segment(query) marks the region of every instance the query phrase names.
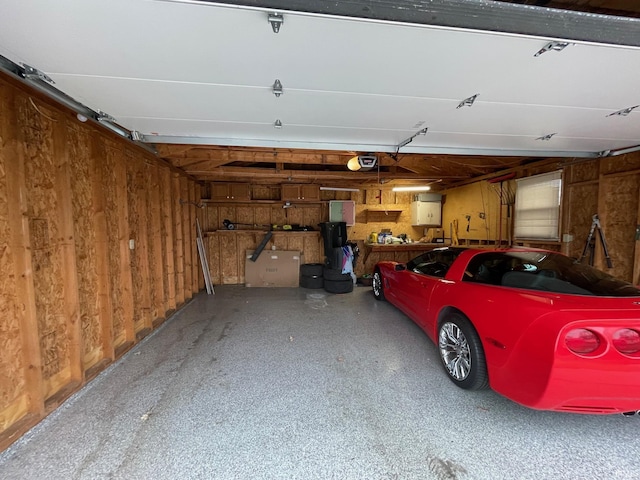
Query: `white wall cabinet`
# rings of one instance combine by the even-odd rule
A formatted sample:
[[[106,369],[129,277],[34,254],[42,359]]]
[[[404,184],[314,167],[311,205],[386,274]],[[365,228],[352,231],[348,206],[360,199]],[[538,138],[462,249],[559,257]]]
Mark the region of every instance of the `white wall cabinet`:
[[[411,224],[418,226],[426,225],[433,226],[441,226],[442,217],[441,216],[441,202],[435,202],[431,201],[427,202],[421,201],[415,201],[411,203]]]

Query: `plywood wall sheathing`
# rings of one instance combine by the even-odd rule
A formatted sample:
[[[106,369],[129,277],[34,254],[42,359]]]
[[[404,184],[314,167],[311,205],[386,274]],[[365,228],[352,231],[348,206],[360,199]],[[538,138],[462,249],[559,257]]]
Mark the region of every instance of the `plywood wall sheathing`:
[[[172,173],[172,190],[171,207],[173,212],[174,228],[174,246],[173,250],[174,256],[175,279],[176,305],[179,306],[185,302],[184,281],[185,276],[184,271],[185,267],[184,256],[184,249],[183,238],[184,240],[182,205],[180,204],[181,194],[180,175]]]
[[[194,242],[195,201],[199,193],[190,180],[184,180],[191,205],[183,213],[175,207],[180,196],[174,196],[171,172],[146,152],[94,124],[78,122],[75,115],[22,84],[0,73],[0,267],[3,273],[0,285],[0,451],[6,447],[137,341],[134,331],[144,332],[153,327],[152,319],[165,317],[176,306],[175,285],[184,281],[175,271],[174,262],[186,246],[175,244],[176,232],[181,232],[178,242]],[[189,253],[191,278],[187,287],[191,295],[199,290],[192,247]],[[176,173],[176,184],[185,176]],[[182,264],[180,276],[187,274]]]
[[[191,300],[193,294],[192,289],[193,274],[192,269],[192,251],[191,240],[192,236],[191,211],[193,207],[190,203],[190,192],[189,183],[186,177],[180,177],[180,200],[182,220],[184,254],[184,293],[185,301]]]
[[[148,180],[149,195],[147,197],[147,207],[149,222],[149,227],[147,230],[148,246],[148,257],[150,276],[150,282],[151,318],[154,326],[156,326],[164,320],[166,312],[169,308],[165,305],[164,294],[165,273],[163,269],[164,265],[163,244],[164,237],[163,232],[163,220],[161,217],[161,190],[159,166],[147,161],[145,164],[145,176]]]
[[[151,301],[147,227],[149,217],[147,211],[148,202],[147,197],[149,190],[147,184],[148,178],[145,174],[144,160],[126,150],[125,155],[127,170],[127,191],[129,227],[129,252],[131,264],[132,280],[132,291],[134,314],[134,331],[139,339],[150,331],[152,326],[151,309]]]
[[[4,332],[0,339],[0,416],[0,451],[17,438],[21,428],[25,430],[44,414],[43,380],[35,297],[28,217],[27,192],[25,176],[24,151],[18,137],[14,92],[5,83],[0,81],[0,111],[3,115],[0,119],[0,268],[3,273],[0,279],[0,331]]]
[[[160,178],[162,194],[162,215],[163,219],[161,227],[162,237],[162,242],[165,276],[164,287],[165,307],[168,312],[174,311],[177,305],[176,300],[176,289],[175,250],[174,225],[173,190],[172,174],[168,168],[160,168]]]

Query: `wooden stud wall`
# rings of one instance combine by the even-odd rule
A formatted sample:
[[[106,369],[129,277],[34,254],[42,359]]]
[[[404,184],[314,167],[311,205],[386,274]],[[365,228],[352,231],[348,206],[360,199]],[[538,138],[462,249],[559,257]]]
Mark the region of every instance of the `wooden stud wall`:
[[[0,292],[0,447],[1,451],[122,354],[201,289],[201,275],[195,247],[195,218],[203,211],[196,207],[200,198],[200,185],[155,159],[151,154],[92,124],[79,124],[75,115],[10,78],[0,75]]]
[[[573,237],[572,241],[563,243],[563,252],[571,256],[578,257],[582,254],[592,222],[592,216],[598,213],[614,268],[607,268],[601,243],[597,237],[594,260],[594,266],[610,274],[638,285],[640,281],[640,239],[637,234],[640,226],[640,153],[636,152],[618,157],[610,157],[572,164],[565,167],[565,192],[563,206],[563,232]]]

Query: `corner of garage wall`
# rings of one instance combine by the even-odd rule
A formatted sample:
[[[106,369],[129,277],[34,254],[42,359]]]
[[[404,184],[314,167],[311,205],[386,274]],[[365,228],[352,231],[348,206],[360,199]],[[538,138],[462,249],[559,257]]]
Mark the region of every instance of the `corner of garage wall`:
[[[195,246],[196,218],[200,213],[200,185],[142,149],[89,122],[80,124],[74,114],[0,73],[0,272],[0,452],[155,328],[204,286]]]

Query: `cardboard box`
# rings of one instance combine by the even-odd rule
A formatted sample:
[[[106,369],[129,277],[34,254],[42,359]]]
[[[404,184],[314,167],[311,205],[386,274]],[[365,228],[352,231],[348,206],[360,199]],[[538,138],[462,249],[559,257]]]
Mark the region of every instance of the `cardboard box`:
[[[245,269],[245,287],[299,287],[299,275],[301,260],[301,256],[299,251],[286,251],[270,250],[264,249],[255,262],[251,261],[254,250],[246,250]]]

